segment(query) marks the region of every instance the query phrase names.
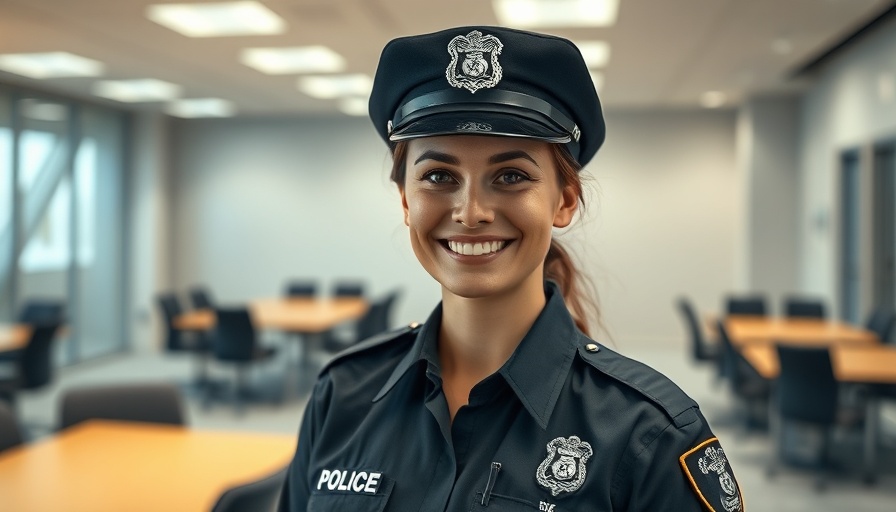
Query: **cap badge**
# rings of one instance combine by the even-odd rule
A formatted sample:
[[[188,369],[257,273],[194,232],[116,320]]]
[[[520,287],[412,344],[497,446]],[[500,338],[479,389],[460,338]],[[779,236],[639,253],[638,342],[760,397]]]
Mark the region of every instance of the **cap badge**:
[[[472,132],[489,132],[493,129],[491,125],[487,123],[478,122],[474,121],[467,121],[461,123],[457,125],[456,129],[457,131]]]
[[[502,69],[498,61],[498,57],[503,49],[503,43],[493,35],[485,35],[475,30],[464,36],[456,36],[449,43],[447,49],[452,58],[446,70],[446,78],[451,86],[466,89],[473,93],[480,89],[491,88],[498,84],[502,77]]]
[[[586,464],[593,453],[590,443],[582,441],[576,435],[568,438],[558,437],[547,444],[548,455],[537,469],[536,476],[538,483],[543,487],[551,491],[552,497],[564,492],[570,493],[580,489],[587,475]]]

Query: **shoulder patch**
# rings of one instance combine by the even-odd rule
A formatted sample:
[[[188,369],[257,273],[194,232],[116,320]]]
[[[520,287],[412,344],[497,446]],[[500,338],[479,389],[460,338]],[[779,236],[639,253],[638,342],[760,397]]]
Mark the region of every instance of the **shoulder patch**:
[[[669,378],[645,364],[619,354],[601,345],[595,351],[596,343],[581,335],[578,352],[584,361],[606,375],[636,390],[653,402],[667,414],[676,427],[680,428],[697,420],[699,416],[693,411],[698,407],[696,402],[692,399],[673,382]]]
[[[351,357],[357,354],[364,353],[382,347],[390,346],[395,343],[413,341],[417,333],[420,329],[420,324],[415,323],[408,326],[381,333],[356,344],[338,353],[323,366],[319,372],[319,376],[327,372],[330,368]]]
[[[726,456],[717,438],[713,437],[682,454],[680,458],[680,463],[694,491],[710,512],[744,512],[744,505],[742,495]]]

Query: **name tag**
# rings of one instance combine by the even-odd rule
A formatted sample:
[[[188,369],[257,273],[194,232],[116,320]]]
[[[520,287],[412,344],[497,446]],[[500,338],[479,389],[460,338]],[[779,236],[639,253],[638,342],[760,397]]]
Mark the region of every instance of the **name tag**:
[[[341,492],[361,494],[376,494],[379,487],[382,476],[381,472],[364,471],[344,469],[323,469],[317,484],[317,491],[325,490],[336,492]]]

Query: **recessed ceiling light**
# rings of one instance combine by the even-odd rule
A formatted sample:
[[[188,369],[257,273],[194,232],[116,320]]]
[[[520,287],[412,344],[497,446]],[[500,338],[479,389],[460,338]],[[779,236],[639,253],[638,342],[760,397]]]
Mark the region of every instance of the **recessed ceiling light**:
[[[594,41],[575,41],[575,44],[581,52],[586,64],[590,68],[603,68],[609,63],[610,55],[610,45],[604,41],[592,40]]]
[[[139,102],[168,101],[179,97],[181,92],[181,86],[156,79],[137,79],[135,80],[110,80],[100,81],[94,84],[93,91],[95,95],[123,102]]]
[[[246,65],[267,74],[316,73],[329,73],[342,71],[345,67],[345,60],[338,54],[324,46],[307,46],[305,47],[279,48],[253,48],[245,49],[241,52],[240,61]]]
[[[493,0],[493,9],[500,23],[505,25],[528,28],[561,27],[603,27],[615,24],[618,11],[618,0]]]
[[[234,115],[236,110],[234,104],[227,100],[216,98],[195,98],[178,100],[168,104],[165,110],[169,115],[185,118],[224,117],[229,117]]]
[[[345,75],[320,75],[301,77],[298,81],[298,88],[303,92],[315,98],[325,99],[340,98],[350,96],[364,96],[369,95],[372,88],[373,81],[368,75],[362,74],[349,74]]]
[[[101,62],[65,52],[50,52],[48,53],[25,53],[0,55],[0,69],[12,73],[37,79],[64,77],[85,77],[100,76],[104,70],[104,66]]]
[[[726,95],[722,92],[718,91],[707,91],[701,95],[701,105],[707,108],[717,108],[725,104],[726,99]]]
[[[160,4],[147,6],[146,16],[153,21],[189,37],[207,37],[280,34],[286,30],[286,23],[282,18],[257,1],[237,1],[233,2],[183,4]]]
[[[368,97],[346,97],[339,101],[339,109],[344,113],[351,116],[368,116]]]
[[[595,88],[599,93],[603,87],[604,83],[604,77],[603,73],[591,71],[590,75]]]

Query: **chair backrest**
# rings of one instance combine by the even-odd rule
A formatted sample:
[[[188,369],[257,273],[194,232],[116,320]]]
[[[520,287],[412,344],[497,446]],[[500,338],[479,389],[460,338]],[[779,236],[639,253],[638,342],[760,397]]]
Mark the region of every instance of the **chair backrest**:
[[[691,342],[692,356],[699,361],[708,358],[706,343],[703,337],[703,333],[698,320],[696,312],[689,299],[681,296],[677,301],[677,306],[683,318],[690,337]]]
[[[215,358],[226,361],[248,361],[252,359],[255,351],[256,339],[256,333],[249,310],[245,308],[229,308],[227,309],[216,309],[217,320],[212,343]]]
[[[31,336],[19,359],[19,388],[24,389],[34,389],[50,383],[53,377],[53,368],[52,345],[60,323],[45,323],[34,326]]]
[[[183,313],[183,309],[176,295],[172,293],[164,293],[157,296],[157,301],[162,312],[166,329],[166,349],[174,351],[183,350],[185,346],[181,331],[175,328],[173,324],[175,318]]]
[[[289,297],[313,297],[317,294],[318,284],[313,281],[294,280],[288,283],[286,287],[285,294]]]
[[[209,291],[205,288],[196,286],[189,290],[189,296],[192,304],[195,309],[212,309],[215,307]]]
[[[176,385],[169,383],[135,383],[133,384],[117,384],[76,388],[65,391],[61,400],[61,428],[64,429],[89,419],[100,419],[147,422],[178,425],[186,424],[182,396]]]
[[[758,315],[763,316],[767,315],[766,301],[763,296],[731,296],[726,299],[726,311],[728,314],[745,315]]]
[[[277,506],[280,494],[287,475],[287,468],[283,468],[275,473],[259,480],[229,488],[220,496],[213,507],[211,512],[265,512],[274,511]]]
[[[33,299],[26,301],[17,319],[21,323],[36,325],[46,323],[63,323],[65,306],[64,301],[52,299]]]
[[[824,304],[821,300],[790,297],[785,299],[784,314],[786,317],[797,318],[813,318],[822,319],[826,317],[826,310]]]
[[[364,285],[362,282],[354,281],[344,281],[336,283],[333,289],[333,297],[360,297],[364,295]]]
[[[838,384],[834,375],[829,349],[824,347],[789,346],[778,344],[777,349],[780,366],[780,373],[775,386],[777,406],[782,418],[817,424],[831,424],[835,421],[838,404]]]
[[[358,321],[357,328],[357,339],[360,341],[376,335],[386,331],[391,327],[391,315],[393,307],[400,293],[401,292],[393,291],[382,299],[373,303],[363,317]]]
[[[11,407],[6,403],[0,400],[0,453],[7,449],[19,445],[24,441],[16,418]]]
[[[878,307],[870,315],[865,325],[867,329],[875,333],[882,343],[889,343],[893,342],[892,335],[896,321],[896,311],[883,307]]]

